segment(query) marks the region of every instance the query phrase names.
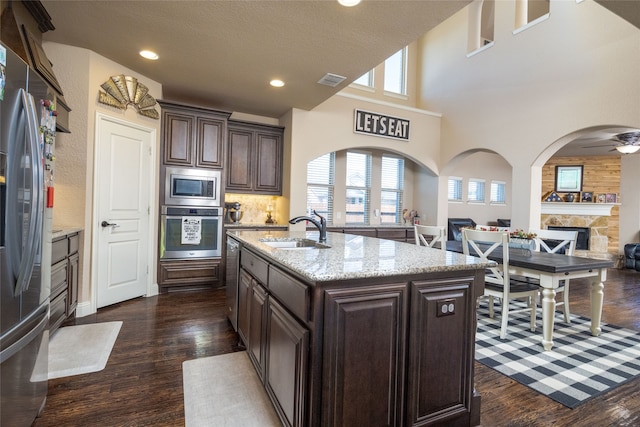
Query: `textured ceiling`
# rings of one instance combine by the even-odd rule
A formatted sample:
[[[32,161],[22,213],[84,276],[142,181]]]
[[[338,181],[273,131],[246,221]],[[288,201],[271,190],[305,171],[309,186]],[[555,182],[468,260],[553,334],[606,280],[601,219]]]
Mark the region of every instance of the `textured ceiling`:
[[[165,1],[41,0],[51,17],[55,30],[43,33],[43,40],[87,48],[162,84],[164,100],[172,100],[273,117],[279,117],[292,108],[311,109],[468,4],[471,0],[386,0],[382,1],[366,0],[356,7],[345,8],[333,0],[248,1],[236,0],[197,1],[183,0]],[[323,86],[317,83],[327,72],[344,76],[348,79],[336,87]],[[137,53],[144,48],[156,51],[161,58],[154,62],[142,59]],[[279,78],[287,82],[283,88],[272,88],[267,83],[274,78]]]

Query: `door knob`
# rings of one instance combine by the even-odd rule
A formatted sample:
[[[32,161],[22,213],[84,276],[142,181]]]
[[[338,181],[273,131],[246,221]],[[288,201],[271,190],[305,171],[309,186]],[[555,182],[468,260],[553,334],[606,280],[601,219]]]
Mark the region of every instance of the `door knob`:
[[[114,228],[119,226],[118,224],[110,223],[106,221],[102,221],[101,224],[102,227],[108,227],[110,226]]]

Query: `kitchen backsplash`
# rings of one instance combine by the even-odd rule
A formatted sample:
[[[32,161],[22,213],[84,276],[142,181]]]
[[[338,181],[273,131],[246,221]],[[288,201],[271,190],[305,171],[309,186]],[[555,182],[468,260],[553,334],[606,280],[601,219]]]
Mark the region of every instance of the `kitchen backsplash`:
[[[281,216],[278,208],[281,206],[282,196],[264,196],[228,193],[225,196],[225,203],[236,202],[240,203],[243,214],[240,224],[264,224],[267,219],[267,209],[270,205],[273,209],[271,216],[273,220],[278,224],[287,225],[287,219]]]

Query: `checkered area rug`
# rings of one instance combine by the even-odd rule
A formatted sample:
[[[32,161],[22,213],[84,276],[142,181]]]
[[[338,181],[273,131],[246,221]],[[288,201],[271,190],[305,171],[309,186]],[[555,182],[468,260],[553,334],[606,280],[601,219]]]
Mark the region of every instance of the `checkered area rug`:
[[[497,304],[495,319],[489,319],[487,305],[483,304],[478,311],[478,328],[476,336],[476,360],[489,367],[572,409],[592,398],[605,393],[640,375],[640,332],[603,323],[601,336],[593,337],[590,331],[590,318],[572,315],[570,324],[564,323],[561,313],[556,313],[553,338],[554,346],[551,351],[544,351],[541,343],[542,335],[542,321],[539,309],[536,333],[530,332],[528,313],[511,314],[505,341],[499,338],[500,326],[500,316]]]

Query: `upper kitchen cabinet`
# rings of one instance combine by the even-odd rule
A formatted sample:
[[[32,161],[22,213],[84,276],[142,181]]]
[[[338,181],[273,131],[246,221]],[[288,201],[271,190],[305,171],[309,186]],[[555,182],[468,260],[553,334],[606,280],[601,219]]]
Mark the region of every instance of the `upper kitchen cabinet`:
[[[224,165],[224,150],[227,120],[230,114],[225,112],[173,103],[165,101],[158,101],[162,108],[163,133],[162,137],[163,143],[163,165],[203,168],[222,169]]]
[[[226,180],[225,191],[235,193],[250,193],[282,195],[282,173],[283,139],[284,128],[279,127],[229,120],[228,125],[228,142],[226,170]]]

